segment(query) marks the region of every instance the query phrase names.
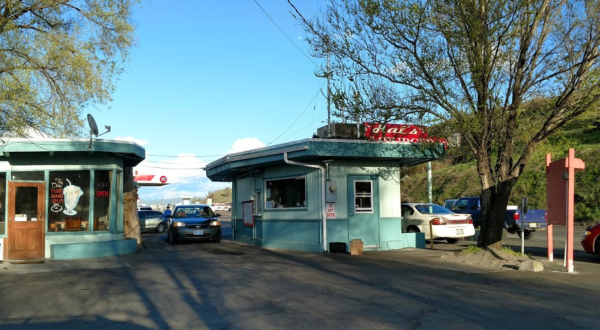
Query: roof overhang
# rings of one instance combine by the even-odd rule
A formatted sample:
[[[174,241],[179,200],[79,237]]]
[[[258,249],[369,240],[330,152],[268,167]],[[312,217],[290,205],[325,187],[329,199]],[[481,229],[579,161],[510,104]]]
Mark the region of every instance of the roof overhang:
[[[444,155],[444,145],[440,143],[422,143],[388,142],[340,139],[324,139],[314,138],[294,142],[227,155],[205,166],[207,177],[213,181],[231,182],[237,177],[251,173],[263,168],[285,164],[284,153],[291,160],[307,162],[312,160],[339,159],[372,160],[397,160],[400,166],[408,167],[438,159]]]
[[[83,153],[91,155],[101,153],[109,153],[117,155],[123,158],[124,167],[133,167],[137,165],[145,159],[145,149],[133,142],[128,141],[106,140],[95,139],[91,145],[88,139],[79,139],[75,140],[65,139],[39,139],[9,138],[4,144],[0,144],[0,157],[10,158],[18,154],[33,153],[44,153],[52,158],[56,152]]]

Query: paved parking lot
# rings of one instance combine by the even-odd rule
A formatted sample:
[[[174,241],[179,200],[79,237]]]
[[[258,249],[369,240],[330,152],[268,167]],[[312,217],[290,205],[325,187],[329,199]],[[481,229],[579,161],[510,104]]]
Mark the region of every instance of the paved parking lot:
[[[0,271],[0,329],[322,329],[521,329],[525,328],[564,329],[585,329],[598,328],[598,318],[594,307],[600,303],[600,289],[597,284],[598,262],[583,264],[575,275],[553,270],[533,274],[510,270],[498,272],[469,272],[458,265],[448,266],[437,258],[446,244],[435,244],[436,250],[402,250],[385,253],[369,252],[360,257],[346,254],[321,254],[265,249],[225,240],[220,243],[186,243],[173,246],[166,244],[164,234],[144,234],[144,249],[139,253],[118,258],[101,258],[96,260],[49,263],[63,266],[44,272],[9,273],[5,268]],[[18,266],[43,267],[48,265],[11,265]]]

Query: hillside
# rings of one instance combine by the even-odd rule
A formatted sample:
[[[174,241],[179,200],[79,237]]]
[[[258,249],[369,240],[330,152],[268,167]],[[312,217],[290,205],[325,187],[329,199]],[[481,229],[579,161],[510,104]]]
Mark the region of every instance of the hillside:
[[[528,197],[530,208],[538,209],[546,209],[546,193],[545,170],[546,154],[550,153],[553,161],[566,157],[570,148],[574,148],[576,157],[583,160],[586,167],[585,171],[576,174],[575,193],[575,221],[582,223],[592,223],[600,221],[600,186],[598,182],[600,174],[600,131],[590,124],[595,121],[588,120],[577,121],[562,130],[560,134],[551,138],[536,150],[527,165],[523,174],[519,179],[511,195],[510,204],[519,205],[522,197]],[[448,151],[445,158],[432,163],[433,203],[442,204],[444,200],[468,196],[476,196],[480,194],[481,188],[474,161],[469,158],[467,150],[463,147]],[[424,202],[428,200],[426,163],[410,169],[402,169],[401,190],[402,202]]]

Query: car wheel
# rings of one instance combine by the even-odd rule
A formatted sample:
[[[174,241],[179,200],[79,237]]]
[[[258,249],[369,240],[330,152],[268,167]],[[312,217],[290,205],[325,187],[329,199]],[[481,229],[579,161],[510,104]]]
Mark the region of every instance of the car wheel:
[[[595,250],[596,254],[600,257],[600,239],[597,238],[596,241],[595,246]]]
[[[534,236],[535,232],[527,230],[525,230],[524,235],[524,239],[532,239]],[[521,231],[517,231],[519,238],[521,238]]]
[[[165,227],[164,223],[160,223],[156,228],[156,232],[161,233],[163,233],[165,231]]]
[[[455,238],[447,238],[446,241],[450,244],[456,244],[459,240]]]
[[[167,236],[167,240],[169,244],[174,245],[177,243],[177,242],[174,237],[172,233],[169,231]]]
[[[420,232],[418,228],[412,226],[408,228],[407,229],[407,233],[418,233]]]
[[[221,237],[220,237],[217,239],[213,240],[214,243],[220,243],[221,241]]]

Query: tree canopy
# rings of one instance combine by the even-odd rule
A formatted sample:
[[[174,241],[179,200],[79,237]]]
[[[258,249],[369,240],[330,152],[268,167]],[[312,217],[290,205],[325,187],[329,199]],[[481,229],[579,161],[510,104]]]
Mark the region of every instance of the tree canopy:
[[[81,134],[82,122],[82,112],[85,107],[108,102],[114,89],[115,79],[123,70],[134,41],[134,25],[132,21],[132,9],[139,0],[2,0],[0,5],[0,134],[22,136],[34,131],[53,137],[73,137]]]
[[[331,57],[337,111],[346,112],[348,108],[369,120],[414,122],[448,128],[447,134],[459,132],[475,157],[482,190],[484,222],[479,240],[479,246],[501,245],[501,233],[506,207],[511,190],[535,148],[571,120],[589,111],[597,111],[600,94],[598,55],[600,43],[600,1],[518,0],[332,0],[323,11],[313,18],[307,18],[297,11],[296,15],[308,33],[316,55]]]

